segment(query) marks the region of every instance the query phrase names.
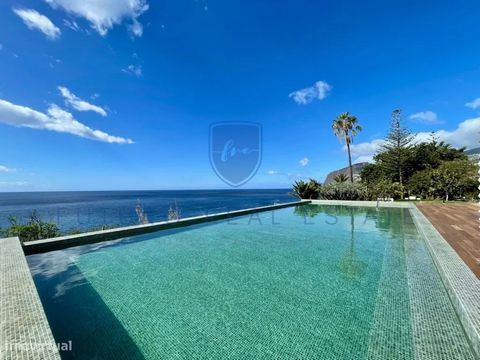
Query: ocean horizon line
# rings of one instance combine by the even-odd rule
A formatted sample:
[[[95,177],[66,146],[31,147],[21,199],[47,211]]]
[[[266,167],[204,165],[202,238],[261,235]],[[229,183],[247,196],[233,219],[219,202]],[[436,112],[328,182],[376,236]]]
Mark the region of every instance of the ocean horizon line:
[[[0,194],[12,194],[17,193],[21,194],[28,193],[53,193],[94,192],[163,192],[186,191],[260,191],[283,190],[291,190],[291,187],[272,187],[270,188],[190,188],[168,189],[132,189],[102,190],[36,190],[14,191],[0,191]]]

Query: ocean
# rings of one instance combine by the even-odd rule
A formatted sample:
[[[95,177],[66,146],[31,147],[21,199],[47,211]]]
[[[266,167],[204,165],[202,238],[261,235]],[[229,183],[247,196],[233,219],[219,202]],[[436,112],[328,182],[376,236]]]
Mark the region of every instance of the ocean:
[[[33,211],[42,220],[56,224],[63,233],[96,229],[103,227],[114,227],[138,224],[138,218],[136,208],[139,203],[150,222],[167,220],[169,209],[178,209],[181,218],[274,204],[295,201],[295,197],[289,194],[290,189],[266,189],[264,190],[203,190],[147,191],[91,191],[0,193],[0,227],[6,227],[10,225],[9,217],[14,216],[20,224],[26,222]]]

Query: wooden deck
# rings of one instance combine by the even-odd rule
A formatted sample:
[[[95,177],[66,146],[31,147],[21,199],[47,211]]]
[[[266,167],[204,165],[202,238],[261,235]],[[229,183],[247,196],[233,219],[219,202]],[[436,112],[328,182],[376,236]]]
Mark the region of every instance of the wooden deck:
[[[478,278],[480,278],[480,223],[479,219],[480,215],[478,205],[473,204],[438,204],[420,203],[417,206],[455,250]]]

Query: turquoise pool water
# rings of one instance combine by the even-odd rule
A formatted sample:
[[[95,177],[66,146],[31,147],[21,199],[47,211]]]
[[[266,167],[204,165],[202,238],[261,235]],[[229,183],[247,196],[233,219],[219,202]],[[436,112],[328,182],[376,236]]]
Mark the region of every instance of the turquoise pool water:
[[[398,209],[305,205],[242,217],[124,239],[117,241],[74,248],[27,257],[55,338],[60,342],[72,340],[74,351],[62,353],[63,358],[88,359],[420,359],[475,359],[423,240],[418,235],[407,209]]]

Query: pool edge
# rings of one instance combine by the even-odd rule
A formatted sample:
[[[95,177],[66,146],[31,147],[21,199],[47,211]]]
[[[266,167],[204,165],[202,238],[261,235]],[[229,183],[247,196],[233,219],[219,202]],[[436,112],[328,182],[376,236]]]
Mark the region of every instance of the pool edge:
[[[35,285],[18,237],[0,239],[0,329],[0,359],[41,359],[52,360],[60,359],[60,355]]]
[[[410,213],[420,236],[424,239],[444,285],[469,341],[477,357],[480,358],[480,281],[450,245],[425,216],[413,203],[409,208]]]
[[[137,225],[112,229],[91,232],[28,242],[23,244],[23,248],[26,255],[47,252],[77,246],[119,239],[125,237],[144,234],[169,229],[230,218],[265,211],[307,204],[311,203],[310,199],[292,202],[244,209],[233,211],[197,216],[171,221],[165,221],[142,225]]]
[[[480,358],[480,281],[433,225],[417,207],[415,203],[411,202],[385,202],[367,201],[323,200],[313,200],[311,204],[326,205],[363,206],[369,207],[396,208],[405,208],[409,209],[410,214],[419,234],[424,240],[452,304],[465,332],[465,334],[477,358]]]

